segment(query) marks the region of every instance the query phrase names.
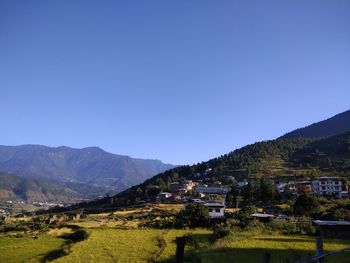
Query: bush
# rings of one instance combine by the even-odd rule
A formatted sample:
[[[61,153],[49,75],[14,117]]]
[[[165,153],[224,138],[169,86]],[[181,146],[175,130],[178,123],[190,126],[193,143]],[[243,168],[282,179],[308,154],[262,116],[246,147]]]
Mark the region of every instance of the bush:
[[[296,200],[293,206],[293,210],[295,214],[299,215],[303,215],[308,216],[319,213],[320,211],[320,204],[315,196],[303,193],[304,194],[299,195]]]
[[[262,230],[266,228],[264,223],[261,222],[256,220],[252,220],[248,222],[245,226],[246,229],[249,230]]]
[[[214,230],[214,237],[217,239],[222,238],[229,235],[231,232],[232,231],[228,228],[226,227],[215,227]]]
[[[280,219],[276,219],[266,224],[267,227],[272,230],[276,230],[280,231],[285,234],[292,234],[297,232],[296,224],[292,222],[286,220]]]
[[[185,210],[180,211],[176,218],[175,225],[177,227],[188,227],[192,228],[199,227],[206,227],[209,225],[210,219],[209,214],[208,207],[199,204],[191,203],[193,204],[188,204]]]
[[[257,208],[254,206],[246,206],[237,212],[235,218],[241,221],[241,222],[251,218],[251,215],[257,211]]]
[[[65,239],[72,240],[70,241],[77,242],[82,241],[88,239],[90,235],[90,233],[83,229],[79,228],[80,229],[75,229],[73,233],[70,233],[63,236],[61,236]]]
[[[20,231],[29,231],[30,229],[27,223],[19,221],[15,221],[17,222],[8,223],[0,225],[0,233],[3,232]]]

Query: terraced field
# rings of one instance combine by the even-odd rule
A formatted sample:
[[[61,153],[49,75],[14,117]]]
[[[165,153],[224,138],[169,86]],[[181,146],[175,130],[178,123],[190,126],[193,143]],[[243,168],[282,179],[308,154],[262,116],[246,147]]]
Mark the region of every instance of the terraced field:
[[[315,244],[314,237],[301,235],[286,236],[277,233],[257,232],[235,232],[224,238],[214,241],[212,239],[212,232],[204,229],[191,230],[180,230],[130,229],[126,230],[112,228],[90,229],[91,236],[86,240],[73,244],[68,253],[53,261],[57,263],[104,262],[174,262],[176,247],[175,241],[176,237],[191,233],[192,239],[186,247],[186,260],[191,263],[196,258],[200,258],[202,262],[261,262],[264,253],[271,253],[271,262],[293,262],[298,259],[315,253]],[[0,262],[44,262],[49,254],[59,250],[66,243],[59,235],[70,230],[64,229],[59,230],[52,230],[48,233],[41,235],[38,239],[28,238],[0,237]],[[325,250],[332,250],[350,246],[350,240],[325,240]],[[348,262],[350,253],[346,252],[328,258],[327,262],[339,263]]]
[[[197,250],[197,254],[204,263],[217,262],[219,258],[221,262],[245,262],[249,263],[262,262],[264,253],[270,253],[271,257],[271,263],[288,262],[294,262],[302,258],[316,254],[315,253],[315,238],[310,236],[298,235],[294,235],[288,236],[275,233],[270,234],[266,233],[247,232],[232,234],[224,238],[217,241],[209,247]],[[350,246],[350,241],[331,239],[324,241],[324,247],[325,251],[334,250]],[[350,252],[343,252],[343,253],[331,256],[327,259],[326,263],[344,263],[349,262]]]

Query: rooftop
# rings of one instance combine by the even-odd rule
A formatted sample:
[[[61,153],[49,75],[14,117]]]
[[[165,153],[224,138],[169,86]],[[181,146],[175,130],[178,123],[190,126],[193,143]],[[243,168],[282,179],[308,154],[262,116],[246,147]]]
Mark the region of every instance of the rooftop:
[[[270,214],[256,213],[255,213],[250,216],[254,217],[258,217],[263,218],[274,217],[274,215]]]
[[[350,226],[350,221],[329,221],[317,220],[313,220],[313,223],[317,225],[324,226]]]

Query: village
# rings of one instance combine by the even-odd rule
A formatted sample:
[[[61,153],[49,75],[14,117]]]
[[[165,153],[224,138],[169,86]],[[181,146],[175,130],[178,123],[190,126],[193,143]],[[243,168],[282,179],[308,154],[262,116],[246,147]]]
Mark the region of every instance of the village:
[[[162,192],[157,195],[157,203],[184,203],[186,205],[190,203],[196,203],[208,207],[209,214],[211,218],[217,218],[224,217],[228,208],[226,200],[226,196],[231,190],[231,185],[223,185],[221,181],[216,181],[209,184],[203,184],[202,181],[184,180],[171,183],[169,187],[170,192]],[[313,180],[288,181],[284,182],[275,181],[276,191],[282,195],[288,191],[290,194],[295,196],[302,193],[326,197],[333,199],[349,199],[348,187],[344,178],[333,176],[324,176]],[[283,215],[275,215],[254,213],[253,216],[264,220],[267,218],[273,218],[276,216],[280,218],[286,217]],[[238,192],[243,191],[248,184],[247,180],[236,182],[235,187]],[[236,201],[235,209],[239,209],[239,197]]]

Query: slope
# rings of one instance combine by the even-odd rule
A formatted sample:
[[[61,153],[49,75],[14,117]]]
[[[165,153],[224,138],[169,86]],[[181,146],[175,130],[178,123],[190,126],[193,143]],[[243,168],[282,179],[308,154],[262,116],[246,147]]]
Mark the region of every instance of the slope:
[[[323,121],[315,123],[306,127],[297,129],[282,136],[282,138],[287,138],[306,137],[310,138],[315,137],[325,137],[334,135],[346,132],[346,131],[350,131],[350,110],[343,112]]]
[[[49,182],[62,185],[80,193],[87,197],[102,195],[108,192],[118,192],[141,182],[154,175],[174,167],[173,165],[164,164],[158,160],[150,160],[134,159],[130,157],[108,153],[97,147],[91,147],[80,149],[76,149],[63,146],[61,147],[51,147],[36,145],[23,145],[21,146],[0,146],[0,171],[8,173],[12,173],[22,177],[41,180],[43,179]]]
[[[40,181],[29,179],[22,178],[11,174],[0,173],[0,200],[12,200],[35,201],[39,201],[43,202],[48,201],[54,202],[58,201],[63,202],[69,202],[76,201],[80,199],[80,195],[72,190],[65,188],[61,186],[55,185]]]
[[[266,176],[272,177],[276,179],[282,179],[307,178],[328,175],[338,175],[350,178],[350,132],[322,139],[316,139],[298,138],[290,139],[282,138],[275,140],[260,142],[247,146],[217,158],[191,166],[183,166],[172,169],[151,178],[139,185],[133,187],[111,198],[106,198],[89,203],[88,206],[119,206],[135,204],[141,201],[148,201],[155,200],[156,195],[161,191],[169,191],[169,187],[170,183],[184,179],[199,181],[209,184],[219,180],[224,184],[229,183],[233,176],[236,180]]]

